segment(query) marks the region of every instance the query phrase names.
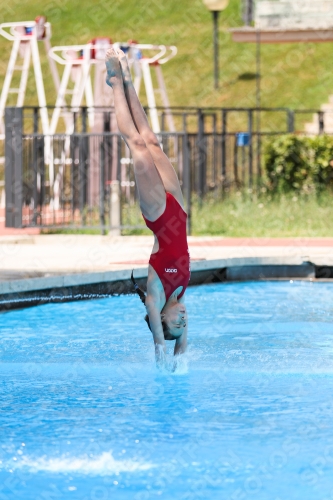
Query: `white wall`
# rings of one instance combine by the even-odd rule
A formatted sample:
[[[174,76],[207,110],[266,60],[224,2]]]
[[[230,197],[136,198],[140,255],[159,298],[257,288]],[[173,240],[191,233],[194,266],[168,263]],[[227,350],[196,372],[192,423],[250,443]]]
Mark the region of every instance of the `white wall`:
[[[292,28],[326,28],[333,27],[333,0],[256,0],[255,19],[256,27],[265,28],[271,27]]]

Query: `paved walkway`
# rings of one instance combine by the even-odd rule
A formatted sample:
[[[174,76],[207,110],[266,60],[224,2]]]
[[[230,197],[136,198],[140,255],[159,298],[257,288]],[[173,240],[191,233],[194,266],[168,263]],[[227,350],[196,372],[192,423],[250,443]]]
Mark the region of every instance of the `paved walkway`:
[[[101,272],[143,267],[147,265],[153,242],[153,238],[149,236],[130,236],[120,237],[77,235],[35,235],[17,234],[19,235],[0,236],[0,280],[11,280],[26,277],[60,274],[91,272]],[[253,259],[263,258],[271,264],[277,263],[292,264],[299,262],[309,262],[322,266],[333,266],[333,238],[298,238],[294,239],[284,238],[274,239],[262,238],[233,238],[189,237],[189,244],[192,262],[222,259],[239,258],[249,265]]]
[[[28,228],[22,229],[6,228],[5,225],[5,210],[3,206],[1,205],[4,205],[4,198],[2,198],[2,194],[1,185],[0,188],[0,237],[4,236],[8,236],[31,235],[36,235],[40,234],[40,229],[36,228]]]

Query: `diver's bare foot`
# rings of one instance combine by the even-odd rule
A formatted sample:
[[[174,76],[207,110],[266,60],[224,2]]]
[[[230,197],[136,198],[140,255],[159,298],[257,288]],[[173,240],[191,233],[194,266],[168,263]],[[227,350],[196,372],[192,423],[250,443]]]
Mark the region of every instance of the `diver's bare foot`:
[[[125,53],[120,49],[117,49],[117,52],[121,68],[123,79],[126,84],[131,83],[132,80],[127,57]]]
[[[122,77],[121,69],[117,53],[114,48],[111,48],[107,50],[105,60],[107,72],[106,83],[111,87],[116,83],[121,81]]]

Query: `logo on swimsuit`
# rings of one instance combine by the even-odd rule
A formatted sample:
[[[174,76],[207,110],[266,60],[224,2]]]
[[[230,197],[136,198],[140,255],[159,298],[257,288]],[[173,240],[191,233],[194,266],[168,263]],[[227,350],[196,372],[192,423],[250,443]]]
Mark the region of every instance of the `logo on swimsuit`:
[[[173,268],[165,268],[165,272],[170,273],[177,273],[178,271],[177,269]]]

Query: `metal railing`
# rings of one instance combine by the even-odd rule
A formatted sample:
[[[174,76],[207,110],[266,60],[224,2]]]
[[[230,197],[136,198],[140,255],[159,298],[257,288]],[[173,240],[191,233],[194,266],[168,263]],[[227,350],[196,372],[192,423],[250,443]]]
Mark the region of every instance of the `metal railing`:
[[[223,133],[224,131],[228,133],[249,131],[249,126],[252,121],[252,129],[259,133],[274,133],[278,134],[289,133],[305,133],[310,126],[312,134],[333,134],[333,104],[331,109],[322,110],[314,109],[293,109],[284,107],[268,108],[245,108],[195,107],[175,106],[167,110],[162,107],[157,107],[162,132],[168,132],[168,114],[172,113],[175,128],[177,132],[197,133],[202,126],[205,132]],[[91,133],[118,132],[114,109],[110,107],[73,107],[67,106],[62,109],[67,118],[70,114],[72,126],[70,131],[66,130],[65,120],[59,123],[56,133]],[[26,106],[22,108],[23,133],[41,133],[41,116],[39,107]],[[92,113],[94,117],[94,126],[89,126],[89,117]],[[53,105],[47,107],[50,119],[54,109]],[[144,109],[148,114],[148,107]]]
[[[36,133],[22,134],[22,112],[17,108],[6,108],[6,184],[6,227],[21,227],[60,228],[69,227],[117,231],[128,228],[132,229],[145,227],[138,205],[136,187],[130,151],[118,133],[107,132],[100,134],[74,133],[70,135],[58,134],[51,136]],[[169,157],[180,179],[188,206],[191,192],[190,183],[188,147],[189,141],[185,133],[161,133],[160,140],[163,148]]]
[[[13,227],[67,228],[72,227],[117,232],[127,229],[138,229],[144,227],[137,201],[137,196],[130,152],[118,132],[107,130],[100,133],[86,132],[83,127],[86,108],[82,108],[80,117],[76,119],[76,130],[71,134],[60,133],[50,136],[39,133],[37,120],[31,133],[26,122],[26,110],[21,108],[6,108],[6,149],[5,156],[6,226]],[[202,201],[209,192],[217,198],[232,189],[255,188],[265,182],[262,150],[267,139],[295,131],[301,113],[314,114],[311,110],[297,112],[284,109],[261,109],[259,115],[256,109],[215,109],[178,108],[184,128],[178,132],[163,132],[158,136],[163,148],[177,172],[184,192],[189,219],[189,233],[191,229],[191,203],[193,196]],[[321,134],[325,129],[325,112],[318,112],[318,122],[313,122]],[[111,125],[112,111],[104,112],[105,123]]]

